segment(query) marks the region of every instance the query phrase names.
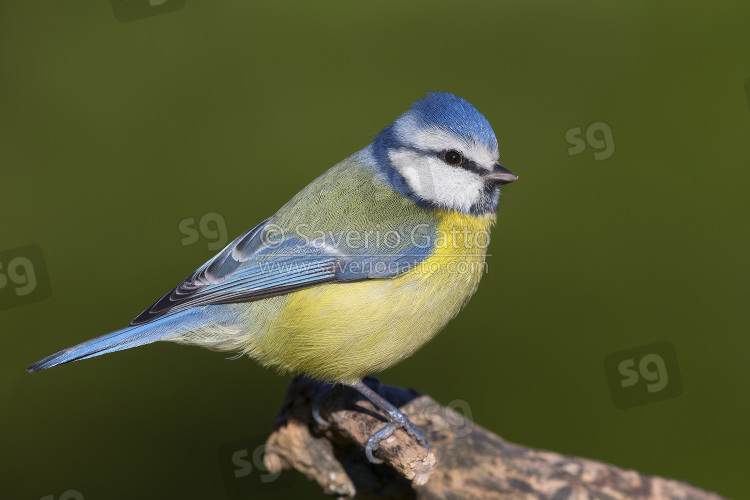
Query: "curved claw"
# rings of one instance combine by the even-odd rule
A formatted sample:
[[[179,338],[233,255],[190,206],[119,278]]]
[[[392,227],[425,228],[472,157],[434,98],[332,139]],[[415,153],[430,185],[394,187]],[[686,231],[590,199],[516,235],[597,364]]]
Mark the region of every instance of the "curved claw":
[[[430,445],[423,433],[418,427],[407,418],[405,423],[403,427],[405,431],[419,443],[422,447],[426,449],[430,449]]]
[[[373,456],[373,452],[377,450],[381,441],[391,436],[396,429],[402,428],[424,448],[429,449],[430,446],[421,430],[413,423],[408,418],[405,414],[367,385],[360,381],[350,385],[388,415],[389,419],[387,424],[368,438],[365,448],[367,458],[372,463],[379,464],[383,461]],[[372,379],[367,381],[372,383]]]
[[[365,449],[366,455],[370,462],[376,464],[380,464],[384,462],[372,455],[379,447],[381,441],[391,436],[397,428],[401,428],[405,430],[409,436],[413,437],[423,448],[430,449],[429,443],[422,432],[416,425],[411,422],[405,414],[399,411],[386,425],[368,438]]]
[[[316,399],[315,401],[313,401],[311,413],[313,418],[317,424],[324,428],[328,428],[330,424],[321,416],[320,411],[319,404]]]
[[[398,423],[391,421],[382,428],[370,436],[367,441],[365,449],[368,460],[372,463],[378,464],[383,463],[383,461],[373,456],[373,452],[379,448],[380,441],[386,439],[392,435],[395,430],[399,427]]]
[[[324,428],[327,428],[331,425],[321,416],[320,409],[320,405],[322,398],[332,390],[333,385],[329,385],[323,390],[317,394],[314,398],[311,405],[311,411],[313,418],[317,424]]]

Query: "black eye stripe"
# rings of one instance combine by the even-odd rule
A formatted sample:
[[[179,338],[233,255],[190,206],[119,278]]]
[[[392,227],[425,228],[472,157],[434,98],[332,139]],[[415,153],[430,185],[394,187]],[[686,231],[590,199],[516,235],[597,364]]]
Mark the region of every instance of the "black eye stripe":
[[[459,168],[481,175],[487,172],[487,170],[481,167],[475,162],[469,159],[459,151],[455,150],[445,150],[439,153],[439,158],[452,167]],[[461,161],[457,164],[454,164],[448,161],[449,160],[445,157],[452,152],[458,153],[461,157]]]
[[[481,175],[487,174],[488,170],[480,166],[475,162],[469,159],[461,153],[462,161],[459,165],[452,165],[448,164],[448,166],[455,168],[459,168]],[[431,155],[435,156],[444,163],[446,163],[444,155],[451,150],[433,151],[411,146],[401,146],[394,149],[413,151],[421,154],[427,156]],[[460,151],[456,150],[455,151],[460,153]]]
[[[472,161],[464,159],[464,161],[461,165],[457,165],[458,168],[461,168],[474,173],[481,175],[487,173],[487,169],[480,167],[479,165]]]

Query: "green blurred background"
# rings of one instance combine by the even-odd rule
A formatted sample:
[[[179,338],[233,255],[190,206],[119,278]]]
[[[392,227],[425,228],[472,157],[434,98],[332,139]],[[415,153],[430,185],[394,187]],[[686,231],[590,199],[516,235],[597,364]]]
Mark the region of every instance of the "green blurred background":
[[[169,344],[153,345],[29,375],[23,368],[45,355],[122,326],[211,256],[209,231],[183,246],[182,221],[215,211],[231,238],[268,216],[325,169],[369,143],[378,132],[429,90],[451,91],[469,100],[488,118],[498,136],[503,164],[521,177],[505,190],[486,275],[475,298],[439,337],[412,358],[379,376],[384,383],[414,387],[442,402],[465,400],[475,421],[511,441],[679,479],[737,498],[750,498],[746,477],[750,414],[748,348],[750,132],[750,112],[744,84],[750,75],[750,5],[694,2],[352,2],[190,1],[177,10],[128,22],[117,21],[110,2],[12,1],[0,3],[0,252],[35,243],[43,250],[52,292],[48,299],[0,310],[0,497],[5,498],[73,498],[226,498],[217,451],[227,443],[267,435],[288,381],[246,359],[229,361],[220,353]],[[614,407],[603,368],[605,355],[659,341],[674,345],[684,388],[680,396],[623,410]],[[567,131],[606,122],[615,148],[609,159],[595,160],[592,147],[570,156]],[[258,498],[321,496],[317,487],[301,479]]]

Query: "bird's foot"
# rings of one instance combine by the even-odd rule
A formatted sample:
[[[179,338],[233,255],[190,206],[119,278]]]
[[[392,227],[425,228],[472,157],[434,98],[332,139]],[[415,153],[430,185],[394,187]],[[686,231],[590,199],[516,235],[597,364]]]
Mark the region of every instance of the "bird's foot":
[[[373,452],[378,449],[381,441],[391,436],[396,429],[401,428],[405,430],[409,436],[413,437],[422,447],[429,449],[430,446],[423,433],[415,424],[411,422],[405,414],[398,409],[394,415],[389,412],[390,420],[385,426],[370,436],[367,440],[365,450],[367,458],[372,463],[379,464],[383,461],[374,457]]]
[[[429,444],[421,430],[413,423],[408,418],[406,414],[401,411],[366,384],[361,381],[351,385],[376,406],[387,414],[389,419],[387,424],[368,438],[365,448],[366,455],[369,461],[376,464],[382,463],[382,460],[376,458],[373,454],[379,447],[381,441],[391,436],[396,429],[402,428],[424,448],[429,449]],[[374,383],[370,380],[366,380],[370,384]]]

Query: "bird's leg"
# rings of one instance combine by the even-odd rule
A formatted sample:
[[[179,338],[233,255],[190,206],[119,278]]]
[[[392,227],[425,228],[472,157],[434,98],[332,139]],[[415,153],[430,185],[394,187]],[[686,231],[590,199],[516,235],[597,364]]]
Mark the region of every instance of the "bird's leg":
[[[322,416],[320,412],[320,408],[323,398],[331,392],[337,385],[336,383],[328,383],[322,384],[321,384],[311,403],[311,413],[314,420],[323,428],[328,428],[330,425]],[[375,390],[379,387],[380,383],[377,378],[370,376],[366,376],[362,381]]]
[[[313,400],[311,405],[312,411],[312,415],[314,419],[321,427],[325,428],[329,427],[329,423],[321,416],[320,411],[320,406],[322,398],[325,396],[334,388],[335,384],[326,384],[315,396]]]
[[[364,382],[360,381],[350,385],[388,415],[389,419],[388,423],[382,428],[369,437],[367,441],[365,451],[369,462],[378,464],[383,462],[373,456],[373,452],[378,449],[380,441],[387,438],[398,428],[402,428],[411,436],[416,439],[419,444],[425,448],[429,448],[429,444],[425,438],[423,433],[416,425],[411,422],[405,414],[368,386]]]

